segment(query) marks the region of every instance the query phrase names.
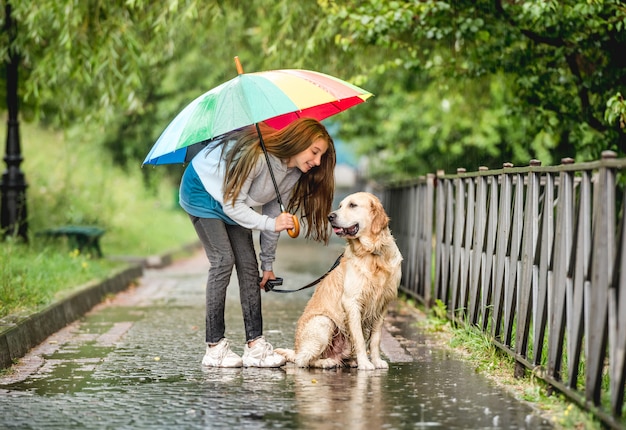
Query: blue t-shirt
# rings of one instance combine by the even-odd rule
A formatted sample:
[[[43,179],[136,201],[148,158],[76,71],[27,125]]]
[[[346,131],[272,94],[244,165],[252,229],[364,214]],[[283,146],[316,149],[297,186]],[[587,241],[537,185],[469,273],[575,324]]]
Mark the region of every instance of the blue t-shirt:
[[[237,223],[227,216],[224,212],[222,206],[211,194],[207,192],[191,162],[187,167],[182,177],[179,198],[179,204],[190,215],[202,218],[217,218],[230,225],[237,225]]]

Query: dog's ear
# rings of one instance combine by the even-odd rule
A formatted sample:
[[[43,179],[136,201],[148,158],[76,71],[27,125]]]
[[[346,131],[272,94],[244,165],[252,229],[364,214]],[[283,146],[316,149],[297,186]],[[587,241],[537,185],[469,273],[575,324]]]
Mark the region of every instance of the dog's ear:
[[[373,233],[377,235],[387,228],[389,223],[389,218],[386,213],[380,201],[376,200],[371,200],[372,220],[372,224],[371,229]]]

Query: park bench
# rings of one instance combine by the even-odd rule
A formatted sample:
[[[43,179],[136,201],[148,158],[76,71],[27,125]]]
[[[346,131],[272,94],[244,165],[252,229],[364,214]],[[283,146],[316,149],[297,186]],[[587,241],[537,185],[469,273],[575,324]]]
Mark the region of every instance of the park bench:
[[[72,249],[77,249],[82,253],[93,251],[92,255],[99,257],[103,257],[99,242],[100,238],[105,232],[105,230],[101,228],[92,226],[80,226],[70,225],[47,229],[39,233],[38,234],[53,238],[60,237],[66,237]]]

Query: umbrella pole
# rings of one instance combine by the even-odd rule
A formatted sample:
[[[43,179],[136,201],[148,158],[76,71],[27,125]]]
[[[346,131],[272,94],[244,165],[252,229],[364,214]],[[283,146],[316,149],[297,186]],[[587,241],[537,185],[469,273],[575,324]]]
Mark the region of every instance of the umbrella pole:
[[[277,198],[280,208],[282,212],[286,212],[279,190],[274,174],[273,169],[270,163],[270,159],[266,148],[264,142],[258,123],[255,123],[256,128],[259,138],[260,144],[266,160],[269,171],[275,190]]]
[[[279,189],[278,187],[270,160],[258,123],[255,123],[255,125],[259,138],[260,145],[264,154],[268,168],[275,190],[277,198],[280,208],[283,213],[287,212],[283,204]],[[296,238],[299,234],[299,223],[297,218],[294,214],[293,216],[295,227],[293,230],[288,230],[289,237]]]

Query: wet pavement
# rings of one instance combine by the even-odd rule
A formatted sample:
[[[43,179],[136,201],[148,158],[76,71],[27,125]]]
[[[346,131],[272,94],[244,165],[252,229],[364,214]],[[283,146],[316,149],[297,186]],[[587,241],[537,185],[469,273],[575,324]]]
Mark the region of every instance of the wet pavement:
[[[207,266],[206,257],[201,252],[161,269],[147,269],[136,285],[96,307],[83,318],[51,336],[28,354],[9,372],[0,377],[0,428],[5,429],[204,429],[208,428],[371,429],[443,428],[448,429],[533,429],[552,428],[527,405],[515,399],[478,374],[468,365],[436,346],[414,323],[420,314],[398,303],[388,315],[382,351],[391,364],[389,370],[361,371],[354,369],[320,370],[295,368],[289,365],[279,369],[206,369],[200,364],[204,351],[204,290]],[[283,288],[292,289],[305,285],[324,273],[340,254],[343,243],[334,240],[328,248],[304,240],[284,238],[279,245],[275,272],[286,279]],[[263,293],[265,337],[276,347],[292,347],[296,321],[313,289],[289,294]],[[227,305],[227,334],[236,353],[243,353],[244,333],[235,275],[232,276]]]

